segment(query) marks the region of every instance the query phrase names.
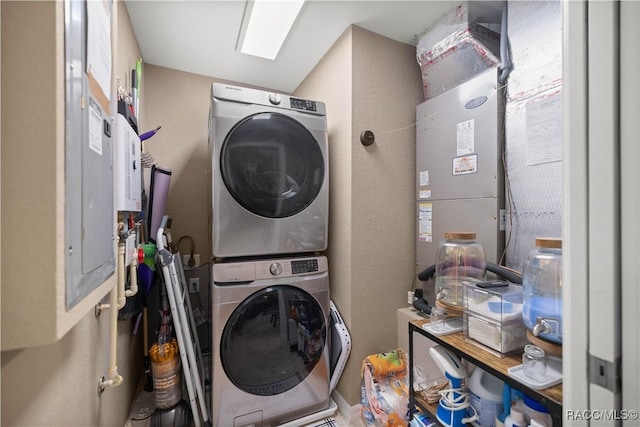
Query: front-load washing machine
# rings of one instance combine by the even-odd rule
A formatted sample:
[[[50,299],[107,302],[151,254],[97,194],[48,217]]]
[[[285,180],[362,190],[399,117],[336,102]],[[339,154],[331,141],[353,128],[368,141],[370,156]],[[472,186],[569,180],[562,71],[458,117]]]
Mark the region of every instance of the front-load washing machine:
[[[212,424],[221,427],[251,426],[260,427],[275,426],[325,410],[330,406],[330,345],[328,341],[330,316],[329,284],[327,260],[323,255],[293,258],[280,258],[246,261],[213,263],[212,271]]]
[[[212,254],[217,258],[291,254],[323,251],[327,248],[328,222],[328,143],[325,103],[301,99],[291,96],[223,84],[213,83],[211,91],[211,105],[209,123],[209,150],[212,164],[211,189],[211,212]]]

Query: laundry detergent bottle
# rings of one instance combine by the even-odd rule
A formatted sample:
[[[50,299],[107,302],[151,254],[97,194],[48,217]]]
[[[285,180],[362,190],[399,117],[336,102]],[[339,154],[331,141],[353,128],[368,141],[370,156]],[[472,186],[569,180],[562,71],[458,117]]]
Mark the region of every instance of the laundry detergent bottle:
[[[502,397],[504,385],[503,381],[477,367],[476,367],[467,382],[467,386],[470,396],[471,404],[477,413],[479,418],[471,424],[477,427],[494,427],[496,416],[503,412],[503,399]]]

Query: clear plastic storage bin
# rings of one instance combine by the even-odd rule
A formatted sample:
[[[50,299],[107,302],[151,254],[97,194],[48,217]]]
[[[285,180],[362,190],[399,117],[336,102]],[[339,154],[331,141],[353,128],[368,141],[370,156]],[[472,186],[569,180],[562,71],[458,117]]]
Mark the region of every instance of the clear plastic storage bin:
[[[483,288],[483,283],[469,283],[465,285],[465,307],[463,317],[463,328],[465,337],[472,339],[502,354],[506,354],[521,350],[527,343],[526,328],[522,320],[523,300],[522,287],[513,283],[497,281],[492,287]],[[504,286],[494,286],[497,283]]]

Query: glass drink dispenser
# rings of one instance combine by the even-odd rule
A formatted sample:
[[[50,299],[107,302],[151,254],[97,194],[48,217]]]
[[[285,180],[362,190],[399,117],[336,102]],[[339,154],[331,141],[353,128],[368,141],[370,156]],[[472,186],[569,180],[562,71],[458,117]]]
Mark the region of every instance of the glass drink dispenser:
[[[536,248],[529,253],[525,260],[523,270],[523,320],[526,326],[534,336],[562,345],[562,240],[558,238],[546,238],[540,237],[535,240]]]
[[[464,293],[464,283],[470,283],[484,281],[486,277],[486,258],[483,246],[477,242],[475,232],[445,232],[445,239],[439,243],[437,254],[435,274],[435,284],[438,301],[446,306],[462,311],[464,307],[463,297]]]

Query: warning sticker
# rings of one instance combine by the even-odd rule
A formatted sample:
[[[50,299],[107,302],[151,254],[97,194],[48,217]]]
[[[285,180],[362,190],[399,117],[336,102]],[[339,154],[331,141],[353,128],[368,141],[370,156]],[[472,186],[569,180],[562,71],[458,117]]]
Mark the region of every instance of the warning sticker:
[[[473,155],[465,156],[453,158],[453,174],[454,176],[458,175],[473,174],[478,172],[478,158],[477,153]]]
[[[420,203],[418,207],[419,211],[418,224],[419,222],[418,231],[418,240],[421,242],[432,242],[433,237],[432,226],[432,203]]]
[[[475,151],[474,134],[474,118],[463,122],[457,123],[457,132],[456,136],[457,148],[457,156],[473,153]]]

